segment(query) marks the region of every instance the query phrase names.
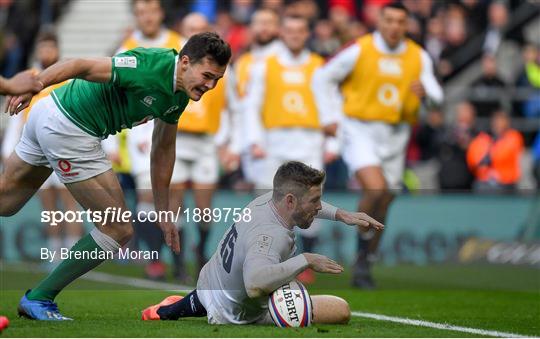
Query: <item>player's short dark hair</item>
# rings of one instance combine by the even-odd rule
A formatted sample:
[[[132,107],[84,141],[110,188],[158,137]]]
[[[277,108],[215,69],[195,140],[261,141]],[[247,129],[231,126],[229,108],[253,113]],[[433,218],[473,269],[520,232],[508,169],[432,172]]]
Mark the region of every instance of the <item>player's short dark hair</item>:
[[[202,59],[206,57],[215,62],[220,66],[226,66],[231,57],[231,49],[228,43],[221,39],[218,34],[211,32],[202,32],[204,33],[195,34],[189,39],[180,52],[180,56],[188,55],[190,62],[195,63],[202,61]]]
[[[297,197],[301,197],[312,187],[322,185],[325,178],[325,172],[313,168],[303,163],[296,161],[290,161],[281,165],[278,169],[273,179],[273,198],[276,200],[281,200],[287,193],[292,193]]]
[[[58,39],[57,35],[54,30],[50,29],[46,29],[41,31],[40,31],[36,39],[36,43],[49,42],[51,42],[58,46]]]
[[[408,16],[410,13],[408,9],[403,3],[399,2],[391,2],[382,6],[381,11],[381,13],[383,13],[385,9],[389,8],[396,9],[404,11]]]

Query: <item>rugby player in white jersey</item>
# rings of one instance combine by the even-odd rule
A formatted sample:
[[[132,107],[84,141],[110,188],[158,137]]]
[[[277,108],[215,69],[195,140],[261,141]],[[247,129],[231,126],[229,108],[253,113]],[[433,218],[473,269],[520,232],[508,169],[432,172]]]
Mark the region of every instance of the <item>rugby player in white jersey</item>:
[[[175,320],[185,317],[207,317],[210,324],[272,324],[267,305],[268,295],[282,285],[292,280],[301,272],[308,267],[317,272],[337,274],[343,272],[343,268],[336,262],[322,255],[310,253],[295,255],[296,249],[293,228],[297,226],[303,229],[309,228],[315,218],[337,220],[347,224],[380,230],[384,226],[364,213],[345,211],[321,201],[322,189],[325,173],[310,167],[300,162],[292,161],[281,165],[274,176],[272,191],[253,200],[246,208],[251,210],[252,217],[250,222],[241,221],[230,226],[221,240],[216,251],[200,273],[196,289],[183,298],[178,296],[170,296],[159,304],[148,307],[142,313],[142,320]],[[313,296],[313,322],[318,323],[347,323],[350,318],[350,310],[347,301],[333,296]]]

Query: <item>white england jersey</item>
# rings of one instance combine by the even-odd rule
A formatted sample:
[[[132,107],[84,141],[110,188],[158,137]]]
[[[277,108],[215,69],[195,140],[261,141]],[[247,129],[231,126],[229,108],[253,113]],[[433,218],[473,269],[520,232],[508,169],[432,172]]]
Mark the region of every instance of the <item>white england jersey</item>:
[[[296,250],[294,232],[283,222],[275,209],[272,200],[272,191],[255,199],[247,206],[251,211],[252,218],[250,222],[241,222],[233,224],[225,233],[220,242],[215,253],[201,271],[199,277],[197,285],[197,295],[208,313],[209,322],[220,323],[247,324],[261,321],[267,313],[267,304],[268,296],[263,296],[259,298],[249,298],[246,289],[246,285],[250,286],[250,281],[246,281],[246,277],[250,276],[250,271],[267,265],[279,264],[290,259],[287,266],[292,268],[290,274],[286,274],[284,283],[291,280],[300,272],[307,267],[307,262],[303,254],[292,258]]]

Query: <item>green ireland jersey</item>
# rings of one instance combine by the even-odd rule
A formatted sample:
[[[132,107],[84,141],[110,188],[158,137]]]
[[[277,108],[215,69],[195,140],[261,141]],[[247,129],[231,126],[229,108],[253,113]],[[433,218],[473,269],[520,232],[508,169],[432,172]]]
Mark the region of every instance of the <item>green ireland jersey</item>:
[[[131,128],[152,119],[157,118],[171,124],[177,124],[179,118],[189,101],[187,94],[182,91],[175,92],[176,70],[178,58],[178,54],[174,49],[151,48],[137,48],[117,55],[112,58],[112,77],[108,83],[97,83],[79,79],[75,79],[52,92],[53,99],[61,111],[75,124],[86,132],[96,137],[105,138],[126,128]]]

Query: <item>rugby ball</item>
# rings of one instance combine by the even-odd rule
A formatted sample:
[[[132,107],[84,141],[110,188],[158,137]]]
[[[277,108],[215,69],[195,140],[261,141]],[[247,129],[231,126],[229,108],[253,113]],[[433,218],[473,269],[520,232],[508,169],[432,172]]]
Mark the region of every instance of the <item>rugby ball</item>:
[[[270,295],[268,302],[268,306],[271,317],[276,326],[281,327],[305,327],[310,326],[312,319],[312,304],[311,299],[305,287],[298,281],[294,280],[281,286]]]

